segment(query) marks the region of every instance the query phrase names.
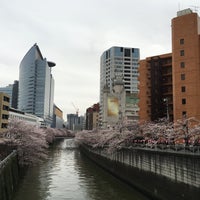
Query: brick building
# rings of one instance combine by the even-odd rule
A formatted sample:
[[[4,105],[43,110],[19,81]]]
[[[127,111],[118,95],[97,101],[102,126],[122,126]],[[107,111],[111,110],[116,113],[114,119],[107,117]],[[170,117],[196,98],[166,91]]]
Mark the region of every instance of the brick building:
[[[149,57],[144,60],[140,60],[139,75],[140,73],[139,80],[140,84],[139,85],[139,99],[140,97],[139,104],[140,109],[139,111],[140,121],[145,121],[147,120],[154,121],[160,118],[166,117],[173,121],[173,106],[172,83],[172,54],[168,53],[170,54],[165,54],[152,57]]]
[[[99,103],[98,103],[96,104],[95,104],[91,107],[87,108],[86,113],[86,130],[92,130],[96,128],[98,128],[99,124]]]
[[[174,118],[175,120],[180,119],[184,114],[188,117],[195,117],[200,120],[200,105],[199,107],[200,99],[200,38],[200,19],[197,13],[192,13],[191,9],[186,9],[188,10],[179,11],[176,18],[172,19],[172,48],[173,66],[172,70],[173,74],[173,90]]]
[[[140,110],[139,112],[140,120],[151,120],[153,121],[165,116],[169,118],[171,121],[180,119],[184,116],[191,117],[195,117],[200,120],[200,108],[199,104],[200,100],[200,27],[200,19],[196,12],[195,14],[189,9],[188,9],[177,12],[177,17],[172,19],[172,53],[150,57],[140,61],[139,74],[139,100],[140,98],[139,104]]]

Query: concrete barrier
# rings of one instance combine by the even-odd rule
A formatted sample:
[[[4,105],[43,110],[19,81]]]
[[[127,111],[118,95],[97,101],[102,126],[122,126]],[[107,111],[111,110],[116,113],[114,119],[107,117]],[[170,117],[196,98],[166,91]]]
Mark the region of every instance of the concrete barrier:
[[[99,148],[95,149],[85,145],[80,145],[80,149],[83,153],[102,167],[114,175],[153,199],[158,199],[167,200],[171,199],[176,200],[189,200],[187,199],[195,200],[199,199],[200,193],[200,157],[198,156],[180,154],[176,153],[172,153],[155,151],[151,151],[140,149],[135,148],[129,149],[122,149],[116,152],[110,154],[104,149]]]

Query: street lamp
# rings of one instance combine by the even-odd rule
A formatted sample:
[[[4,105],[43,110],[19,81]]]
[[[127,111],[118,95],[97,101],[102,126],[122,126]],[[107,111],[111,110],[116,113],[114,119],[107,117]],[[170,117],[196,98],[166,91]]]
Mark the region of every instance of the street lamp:
[[[167,114],[167,120],[169,123],[169,109],[168,102],[168,98],[164,98],[163,100],[166,104]]]

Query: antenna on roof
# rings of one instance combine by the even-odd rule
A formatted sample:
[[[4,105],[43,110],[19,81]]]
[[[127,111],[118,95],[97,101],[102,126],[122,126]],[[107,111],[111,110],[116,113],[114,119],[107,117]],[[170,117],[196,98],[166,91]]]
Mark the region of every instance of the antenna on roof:
[[[180,11],[180,2],[178,2],[178,11]]]

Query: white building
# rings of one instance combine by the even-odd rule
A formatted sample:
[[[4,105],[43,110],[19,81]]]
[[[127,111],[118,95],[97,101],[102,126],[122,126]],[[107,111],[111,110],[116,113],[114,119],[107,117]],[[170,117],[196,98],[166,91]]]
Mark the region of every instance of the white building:
[[[139,65],[140,53],[138,48],[115,47],[111,47],[111,48],[107,50],[103,53],[101,57],[100,70],[100,127],[104,127],[106,112],[106,101],[104,97],[105,88],[107,88],[107,92],[111,94],[113,93],[114,81],[118,77],[122,77],[123,81],[123,85],[125,92],[125,104],[123,112],[124,114],[123,118],[125,118],[129,121],[138,119],[138,111],[139,109],[137,104],[138,100],[137,93],[138,95],[138,69]],[[120,119],[123,120],[125,119]]]
[[[9,111],[9,120],[15,119],[16,120],[20,120],[25,122],[29,124],[35,125],[35,126],[43,128],[47,126],[46,125],[43,119],[34,115],[26,113],[23,112],[13,108],[10,108]]]

